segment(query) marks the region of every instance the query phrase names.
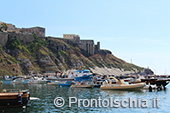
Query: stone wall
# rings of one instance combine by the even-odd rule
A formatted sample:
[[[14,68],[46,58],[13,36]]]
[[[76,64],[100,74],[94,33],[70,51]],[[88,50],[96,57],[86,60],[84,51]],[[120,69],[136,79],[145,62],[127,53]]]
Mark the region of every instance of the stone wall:
[[[80,40],[80,36],[79,35],[71,34],[63,34],[63,39],[68,39],[73,41],[73,42],[78,44]]]
[[[0,45],[5,46],[8,40],[8,33],[2,32],[0,32]]]
[[[34,33],[35,34],[40,37],[45,37],[45,28],[41,27],[37,27],[27,28],[17,28],[15,25],[11,24],[6,24],[8,28],[7,27],[7,32],[10,32],[8,33],[13,32],[20,34],[18,33],[20,33],[25,35]]]
[[[80,40],[79,47],[87,52],[88,54],[93,55],[94,53],[94,41],[92,40]]]
[[[34,27],[32,28],[24,28],[20,29],[20,32],[24,34],[32,34],[33,33],[40,37],[45,37],[45,28],[39,27]]]
[[[97,42],[97,45],[95,45],[95,51],[94,52],[95,54],[99,52],[100,50],[100,42]]]
[[[97,42],[97,45],[94,44],[94,40],[80,40],[80,39],[79,35],[71,34],[63,34],[63,39],[67,40],[71,40],[73,43],[78,44],[78,46],[89,54],[92,55],[96,53],[98,53],[99,50],[100,52],[100,42]]]
[[[34,41],[35,38],[34,37],[32,34],[28,34],[16,33],[8,33],[9,35],[9,37],[19,39],[23,41],[25,43],[31,42]]]

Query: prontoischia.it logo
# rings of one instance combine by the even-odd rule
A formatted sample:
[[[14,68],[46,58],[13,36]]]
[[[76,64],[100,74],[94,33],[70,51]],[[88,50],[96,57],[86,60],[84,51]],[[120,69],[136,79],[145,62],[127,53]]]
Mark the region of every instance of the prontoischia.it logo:
[[[155,108],[159,108],[159,98],[154,98],[151,100],[138,98],[134,99],[131,97],[127,99],[118,99],[111,97],[106,99],[102,99],[99,97],[96,99],[78,99],[75,97],[69,97],[67,103],[65,101],[62,97],[56,97],[54,100],[54,105],[57,107],[62,107],[67,104],[70,107],[77,105],[75,106],[80,107],[107,107],[120,108],[118,107],[128,108],[126,107],[133,108],[131,107],[136,108],[148,108],[150,107]]]

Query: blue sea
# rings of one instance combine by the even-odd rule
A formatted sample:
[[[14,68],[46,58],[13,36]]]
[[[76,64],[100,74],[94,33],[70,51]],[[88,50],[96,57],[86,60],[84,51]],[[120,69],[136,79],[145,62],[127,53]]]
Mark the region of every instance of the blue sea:
[[[9,113],[53,113],[57,112],[72,113],[78,113],[76,112],[83,113],[106,113],[104,112],[111,113],[141,113],[169,113],[170,103],[170,85],[167,85],[167,86],[166,90],[149,92],[148,90],[130,91],[107,90],[102,90],[99,88],[68,88],[52,86],[49,86],[45,84],[11,84],[7,83],[5,84],[0,84],[0,90],[5,89],[29,89],[29,91],[31,95],[31,97],[36,97],[40,99],[40,100],[29,101],[28,107],[24,108],[8,108],[0,109],[2,112]],[[129,106],[124,108],[125,107],[119,106],[121,107],[115,107],[107,106],[109,107],[90,106],[86,106],[86,107],[82,106],[82,102],[80,108],[77,103],[73,104],[72,103],[70,108],[69,105],[69,97],[73,97],[79,99],[100,99],[98,98],[104,99],[108,99],[112,98],[121,100],[126,99],[126,100],[130,98],[135,99],[139,99],[143,100],[144,99],[148,100],[149,104],[149,108],[135,107],[134,106],[130,107]],[[56,107],[54,104],[54,99],[57,97],[61,97],[65,100],[65,104],[61,107]],[[151,107],[154,98],[159,98],[159,107]],[[87,105],[87,101],[85,104]]]

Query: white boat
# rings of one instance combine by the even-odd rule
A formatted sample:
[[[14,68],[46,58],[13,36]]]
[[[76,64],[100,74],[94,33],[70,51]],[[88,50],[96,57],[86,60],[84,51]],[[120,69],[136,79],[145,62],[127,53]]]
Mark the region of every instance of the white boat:
[[[107,79],[100,88],[102,89],[111,90],[134,90],[143,88],[145,85],[144,83],[131,84],[127,84],[122,80],[118,80],[114,77],[110,77],[109,79],[108,77],[108,81]]]
[[[89,75],[91,75],[93,74],[89,71],[91,70],[85,69],[83,70],[73,70],[69,72],[68,77],[69,78],[81,77]]]
[[[31,82],[29,83],[38,84],[44,84],[48,81],[43,77],[32,77],[29,81]]]
[[[22,78],[17,78],[13,80],[12,81],[11,83],[15,84],[19,84],[24,83],[24,79]]]

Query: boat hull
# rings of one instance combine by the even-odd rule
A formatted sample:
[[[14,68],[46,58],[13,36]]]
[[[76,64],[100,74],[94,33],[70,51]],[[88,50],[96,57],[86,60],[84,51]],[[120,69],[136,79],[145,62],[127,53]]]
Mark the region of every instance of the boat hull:
[[[79,77],[75,77],[75,81],[81,81],[86,80],[84,81],[91,80],[92,79],[92,75],[86,75]]]
[[[91,85],[85,85],[87,84],[83,85],[73,85],[70,87],[75,88],[91,88],[95,85],[89,84]]]
[[[164,86],[164,87],[170,82],[167,80],[163,80],[149,79],[141,79],[142,82],[146,82],[146,84],[149,84],[159,86]]]
[[[70,84],[58,84],[58,87],[70,87],[72,85]]]
[[[20,93],[21,95],[19,98],[19,93],[0,93],[0,108],[11,107],[18,107],[27,106],[28,102],[30,96],[29,93],[25,92],[26,93]],[[22,95],[22,99],[21,97]]]
[[[134,90],[143,88],[145,85],[146,84],[139,84],[125,85],[124,85],[110,84],[112,85],[107,84],[109,85],[103,85],[99,88],[106,90]]]
[[[48,83],[46,84],[51,85],[58,86],[59,83]]]

